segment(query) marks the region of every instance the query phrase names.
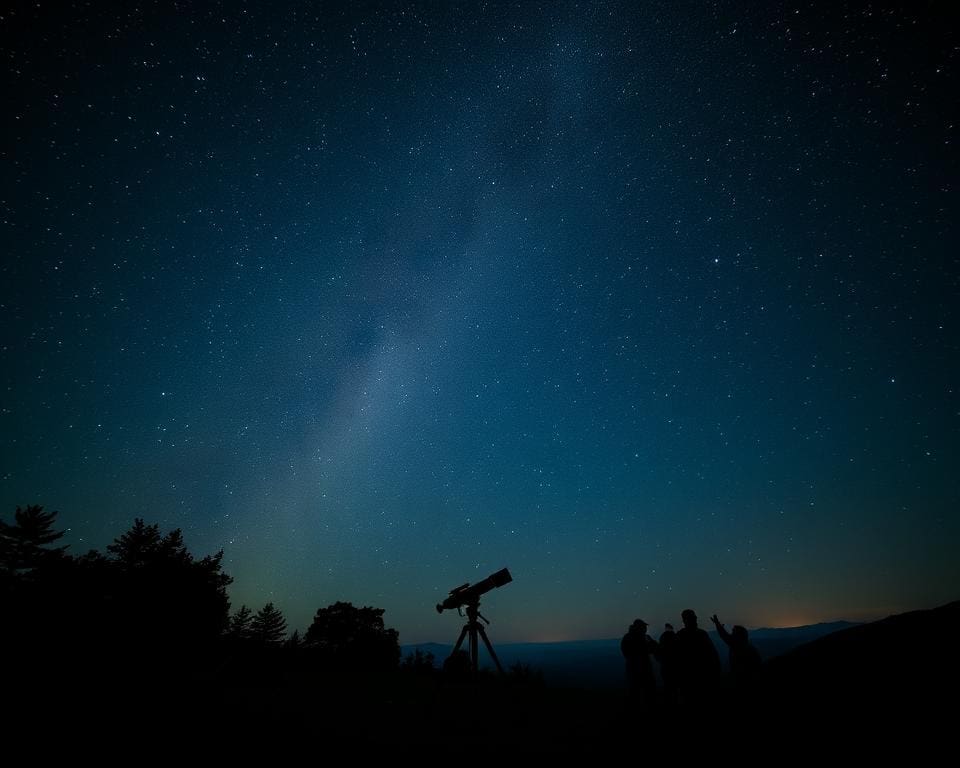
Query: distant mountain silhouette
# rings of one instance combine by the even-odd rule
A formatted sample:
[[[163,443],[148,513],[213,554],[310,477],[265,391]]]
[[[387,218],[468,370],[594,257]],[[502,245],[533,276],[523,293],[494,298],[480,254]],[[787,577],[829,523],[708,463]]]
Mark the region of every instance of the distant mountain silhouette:
[[[860,626],[859,622],[837,621],[785,628],[760,628],[749,630],[749,640],[759,651],[763,659],[771,659],[781,655],[799,646],[838,631]],[[726,658],[725,645],[720,645],[720,640],[716,632],[710,632],[721,653],[721,658]]]

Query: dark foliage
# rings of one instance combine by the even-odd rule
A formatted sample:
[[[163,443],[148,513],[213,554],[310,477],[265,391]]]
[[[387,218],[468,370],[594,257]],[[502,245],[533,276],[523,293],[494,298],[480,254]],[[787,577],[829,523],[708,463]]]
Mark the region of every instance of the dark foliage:
[[[438,671],[436,666],[434,653],[429,652],[425,652],[418,648],[414,652],[405,656],[402,661],[401,668],[406,671],[421,675],[432,675]]]
[[[508,680],[515,685],[519,685],[538,688],[544,687],[545,683],[542,671],[527,664],[517,662],[508,668]]]
[[[249,640],[251,635],[251,623],[253,616],[252,612],[246,605],[242,605],[230,618],[226,635],[229,640],[236,642],[243,642]]]
[[[286,621],[281,612],[271,603],[266,604],[253,618],[250,627],[250,637],[259,644],[270,646],[281,646],[286,636]]]
[[[355,608],[350,602],[337,602],[325,608],[319,609],[305,635],[305,644],[340,664],[359,669],[378,670],[397,668],[400,656],[398,631],[385,627],[383,619],[384,610],[370,607]]]
[[[64,556],[67,546],[51,547],[52,543],[63,537],[63,532],[52,530],[57,512],[44,512],[42,506],[29,505],[25,508],[17,507],[12,525],[0,520],[0,570],[7,576],[12,577],[28,575],[35,570],[51,564]]]
[[[108,547],[108,555],[93,551],[77,558],[65,554],[65,547],[53,545],[64,533],[55,530],[55,513],[43,513],[41,506],[16,510],[13,524],[0,523],[5,621],[17,631],[2,634],[4,656],[20,660],[6,678],[11,687],[32,691],[53,684],[66,689],[111,679],[113,688],[175,687],[202,668],[226,626],[229,606],[225,587],[232,581],[221,569],[222,554],[196,559],[188,552],[179,529],[162,536],[158,527],[139,520]]]
[[[233,580],[221,570],[222,552],[197,560],[187,551],[180,529],[161,536],[158,525],[146,525],[142,519],[137,519],[132,528],[107,547],[109,554],[108,567],[115,572],[113,596],[115,613],[146,647],[163,646],[167,652],[183,649],[192,644],[209,644],[217,639],[228,626],[229,604],[226,588]]]

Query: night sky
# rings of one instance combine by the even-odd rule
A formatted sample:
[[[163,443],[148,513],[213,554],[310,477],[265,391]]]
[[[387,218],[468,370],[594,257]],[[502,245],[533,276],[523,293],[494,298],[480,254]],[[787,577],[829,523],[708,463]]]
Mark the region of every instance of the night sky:
[[[455,640],[463,620],[433,608],[449,589],[508,566],[515,581],[483,598],[492,641],[618,637],[638,615],[657,628],[687,608],[753,627],[876,617],[960,598],[960,301],[957,117],[960,54],[948,3],[890,12],[857,3],[404,4],[94,3],[5,5],[0,15],[3,92],[0,197],[0,514],[33,502],[58,511],[74,554],[102,548],[139,518],[182,531],[197,556],[224,549],[233,607],[273,602],[303,631],[316,608],[341,600],[382,608],[403,642]]]

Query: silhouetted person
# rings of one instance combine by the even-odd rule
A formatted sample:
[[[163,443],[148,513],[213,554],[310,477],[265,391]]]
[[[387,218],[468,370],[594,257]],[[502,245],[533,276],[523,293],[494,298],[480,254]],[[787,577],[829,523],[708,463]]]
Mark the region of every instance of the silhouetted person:
[[[731,633],[727,631],[716,615],[712,615],[711,619],[715,626],[719,635],[729,648],[729,662],[730,670],[738,695],[742,697],[748,697],[755,694],[759,684],[762,668],[762,660],[758,651],[749,641],[748,632],[745,627],[738,625],[733,626]]]
[[[633,705],[648,711],[653,707],[656,695],[656,684],[652,668],[651,655],[657,653],[657,643],[646,634],[647,623],[637,618],[631,625],[621,641],[621,650],[625,659],[627,681],[630,700]]]
[[[659,636],[658,649],[656,656],[659,662],[661,679],[663,684],[663,696],[665,704],[669,707],[675,706],[678,702],[679,679],[677,637],[672,624],[666,622],[664,632]]]
[[[721,664],[717,651],[707,632],[698,627],[697,616],[693,610],[685,609],[681,615],[685,626],[676,635],[679,682],[679,695],[681,705],[691,710],[700,710],[705,708],[719,681]]]

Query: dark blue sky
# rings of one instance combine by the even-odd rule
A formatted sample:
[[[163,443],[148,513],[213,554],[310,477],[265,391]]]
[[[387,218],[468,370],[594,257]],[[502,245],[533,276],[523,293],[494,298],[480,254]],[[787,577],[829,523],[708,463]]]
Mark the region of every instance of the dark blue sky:
[[[618,636],[636,615],[656,626],[688,607],[751,626],[877,616],[959,597],[960,473],[958,458],[957,40],[945,10],[934,6],[889,12],[825,3],[567,4],[157,3],[36,8],[23,4],[0,14],[3,76],[0,303],[0,511],[35,502],[59,511],[75,552],[104,547],[137,517],[180,529],[197,555],[224,548],[234,606],[272,601],[302,630],[315,609],[339,599],[382,607],[404,642],[455,639],[461,621],[432,607],[450,588],[508,566],[515,581],[484,600],[492,641]]]

